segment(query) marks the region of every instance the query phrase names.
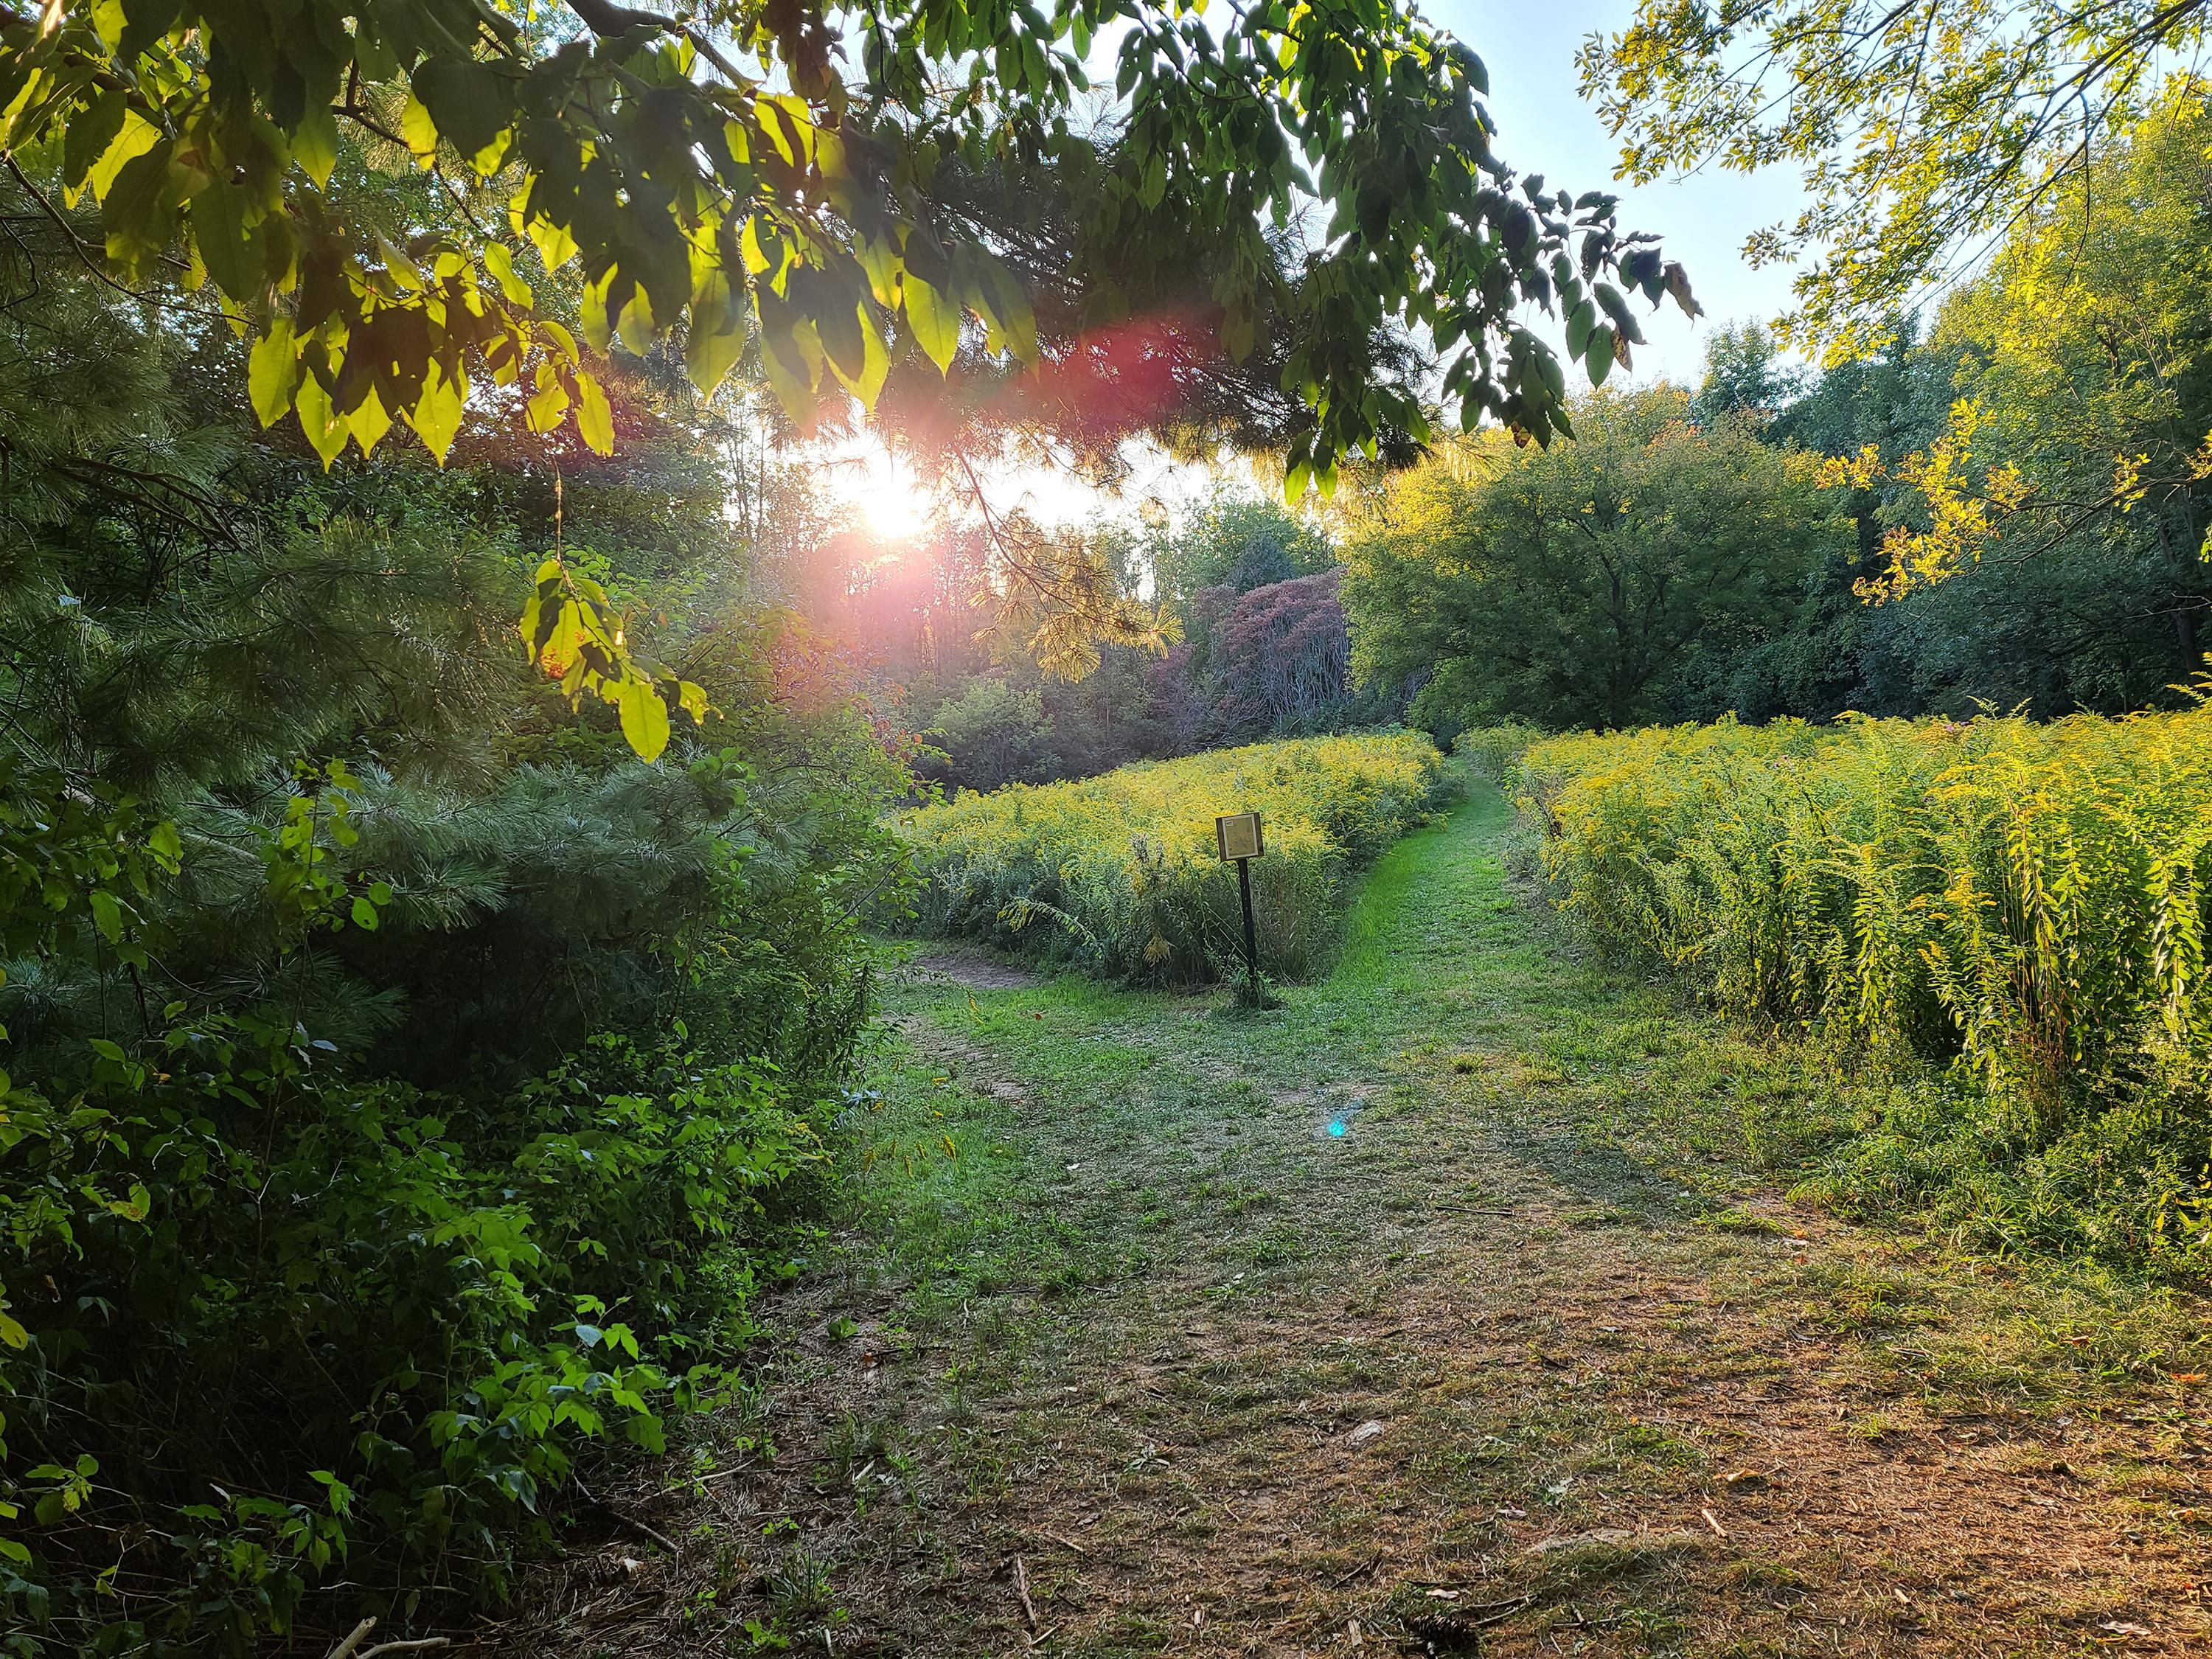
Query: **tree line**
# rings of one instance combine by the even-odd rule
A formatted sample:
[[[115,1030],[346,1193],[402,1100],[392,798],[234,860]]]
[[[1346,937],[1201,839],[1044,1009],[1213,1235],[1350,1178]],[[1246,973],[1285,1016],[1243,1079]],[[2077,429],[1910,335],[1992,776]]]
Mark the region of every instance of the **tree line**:
[[[1816,373],[1793,367],[1757,324],[1717,332],[1701,386],[1589,393],[1570,403],[1579,441],[1546,450],[1494,432],[1457,441],[1378,487],[1344,542],[1355,678],[1371,686],[1414,687],[1410,716],[1446,735],[1472,724],[1519,720],[1558,730],[1740,717],[2027,711],[2040,717],[2172,704],[2203,671],[2212,585],[2205,538],[2212,501],[2212,285],[2199,253],[2212,221],[2211,126],[2200,86],[2181,83],[2125,138],[2013,229],[1981,272],[1952,293],[1924,330],[1901,320],[1881,350]]]

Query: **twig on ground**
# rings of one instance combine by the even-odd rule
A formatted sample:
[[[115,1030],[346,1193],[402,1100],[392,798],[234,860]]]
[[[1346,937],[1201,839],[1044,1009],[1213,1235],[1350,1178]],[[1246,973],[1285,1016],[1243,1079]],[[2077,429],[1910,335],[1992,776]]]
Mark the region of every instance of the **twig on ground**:
[[[1087,1557],[1091,1553],[1087,1548],[1073,1540],[1053,1533],[1038,1531],[1032,1535],[1060,1546],[1080,1556]]]
[[[1357,1578],[1373,1571],[1380,1564],[1382,1558],[1378,1553],[1357,1565],[1332,1581],[1329,1586],[1331,1589],[1343,1587]]]
[[[362,1619],[350,1632],[331,1650],[325,1659],[348,1659],[376,1625],[377,1620],[374,1614]]]
[[[449,1645],[451,1638],[442,1636],[421,1638],[398,1639],[380,1644],[363,1650],[358,1659],[375,1659],[375,1656],[405,1651],[427,1650]]]
[[[614,1507],[592,1492],[579,1479],[574,1484],[579,1493],[592,1508],[657,1543],[680,1561],[681,1551],[675,1540],[649,1524]]]
[[[1037,1616],[1030,1592],[1024,1560],[1018,1553],[1014,1558],[1014,1586],[1022,1607],[1026,1625],[1033,1633],[1038,1626]]]
[[[642,1536],[659,1545],[673,1558],[680,1558],[680,1548],[674,1540],[647,1522],[616,1509],[601,1500],[592,1500],[600,1511]]]
[[[690,1478],[697,1483],[703,1485],[720,1480],[757,1467],[757,1462],[748,1462],[708,1474]]]
[[[1729,1535],[1710,1507],[1701,1506],[1700,1512],[1706,1522],[1718,1537],[1724,1539]]]
[[[1484,1617],[1468,1621],[1471,1628],[1482,1628],[1503,1623],[1527,1607],[1534,1598],[1530,1595],[1525,1595],[1513,1601],[1484,1605],[1498,1609]]]

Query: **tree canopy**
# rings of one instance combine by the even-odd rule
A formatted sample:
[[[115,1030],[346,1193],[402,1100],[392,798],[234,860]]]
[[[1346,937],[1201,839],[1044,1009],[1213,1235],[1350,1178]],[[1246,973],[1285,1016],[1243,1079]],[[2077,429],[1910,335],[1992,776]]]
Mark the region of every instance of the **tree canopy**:
[[[1564,422],[1565,378],[1551,351],[1515,317],[1524,301],[1558,309],[1595,379],[1638,333],[1621,288],[1692,304],[1682,270],[1617,225],[1612,194],[1556,191],[1494,155],[1480,61],[1402,6],[1265,0],[1215,15],[1128,0],[922,0],[845,11],[811,1],[669,15],[587,0],[554,18],[483,0],[331,0],[242,8],[193,0],[57,1],[35,12],[0,6],[0,144],[23,179],[50,170],[65,199],[98,202],[103,245],[82,250],[121,282],[204,289],[253,337],[252,395],[264,423],[291,411],[326,462],[349,441],[368,452],[400,421],[442,456],[472,388],[490,381],[542,432],[570,420],[595,448],[612,443],[609,409],[588,352],[678,336],[691,378],[711,388],[748,348],[795,414],[836,386],[869,404],[909,351],[948,371],[969,331],[989,356],[1029,363],[1041,356],[1032,301],[1005,257],[991,196],[950,187],[981,174],[1043,175],[1068,204],[1072,267],[1086,285],[1086,325],[1126,315],[1167,272],[1184,276],[1194,239],[1210,248],[1212,323],[1230,356],[1249,356],[1264,310],[1287,337],[1279,380],[1304,412],[1287,448],[1291,477],[1331,478],[1340,456],[1429,422],[1413,389],[1373,374],[1376,325],[1422,327],[1443,355],[1441,385],[1468,421],[1486,414],[1542,439]],[[331,185],[344,146],[369,139],[400,149],[465,206],[455,225],[399,239],[354,226]],[[1311,210],[1326,222],[1287,293],[1267,231]],[[581,341],[544,307],[523,248],[580,285]],[[1085,65],[1110,61],[1111,95],[1099,106]]]
[[[2053,194],[2149,106],[2166,73],[2191,59],[2206,40],[2207,0],[1992,0],[1962,7],[1933,0],[1640,0],[1629,28],[1590,38],[1581,56],[1583,87],[1621,137],[1623,176],[1640,183],[1713,165],[1747,173],[1775,164],[1798,167],[1809,200],[1796,222],[1760,232],[1746,250],[1756,263],[1814,257],[1796,284],[1798,308],[1783,321],[1792,342],[1822,348],[1832,365],[1879,348],[1902,308],[1970,270],[1992,240]]]
[[[1744,645],[1784,630],[1806,577],[1840,538],[1838,525],[1813,485],[1814,457],[1766,447],[1740,421],[1704,430],[1690,423],[1686,394],[1664,386],[1644,392],[1589,395],[1576,407],[1578,441],[1551,451],[1519,448],[1494,436],[1403,476],[1392,488],[1375,524],[1350,542],[1346,602],[1352,621],[1354,672],[1364,683],[1423,683],[1413,714],[1443,728],[1514,716],[1558,726],[1618,726],[1667,715],[1697,676]]]

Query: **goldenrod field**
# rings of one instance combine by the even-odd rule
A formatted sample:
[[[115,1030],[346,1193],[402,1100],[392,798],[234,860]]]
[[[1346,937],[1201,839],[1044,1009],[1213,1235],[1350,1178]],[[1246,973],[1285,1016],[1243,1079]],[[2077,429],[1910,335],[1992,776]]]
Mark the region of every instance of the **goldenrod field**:
[[[917,925],[925,934],[966,936],[1121,978],[1185,984],[1229,975],[1241,959],[1241,913],[1235,869],[1218,860],[1213,822],[1218,814],[1253,810],[1263,814],[1267,850],[1251,866],[1262,971],[1282,979],[1306,978],[1325,966],[1336,940],[1346,878],[1395,839],[1430,818],[1444,787],[1443,759],[1424,735],[1391,733],[1281,741],[1127,767],[1091,780],[974,793],[915,811],[907,823],[923,881]]]
[[[1601,939],[1658,957],[1692,977],[1722,1010],[1791,1025],[1838,1042],[1840,1051],[1924,1079],[1895,1096],[1819,1179],[1834,1190],[1927,1199],[1988,1244],[2069,1244],[2184,1270],[2211,1262],[2212,994],[2204,977],[2209,884],[2212,884],[2212,707],[2181,712],[2039,724],[2018,719],[1710,726],[1550,738],[1528,749],[1516,771],[1522,805],[1542,821],[1544,860],[1560,902]]]

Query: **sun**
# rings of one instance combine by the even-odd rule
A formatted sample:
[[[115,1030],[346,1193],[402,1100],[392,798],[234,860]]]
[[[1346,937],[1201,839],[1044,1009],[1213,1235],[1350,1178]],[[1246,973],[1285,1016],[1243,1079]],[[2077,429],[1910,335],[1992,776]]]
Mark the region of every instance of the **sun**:
[[[910,466],[902,465],[895,454],[880,449],[868,459],[853,482],[854,502],[871,532],[883,541],[906,541],[920,534],[927,526],[931,515],[929,498],[916,480]]]

